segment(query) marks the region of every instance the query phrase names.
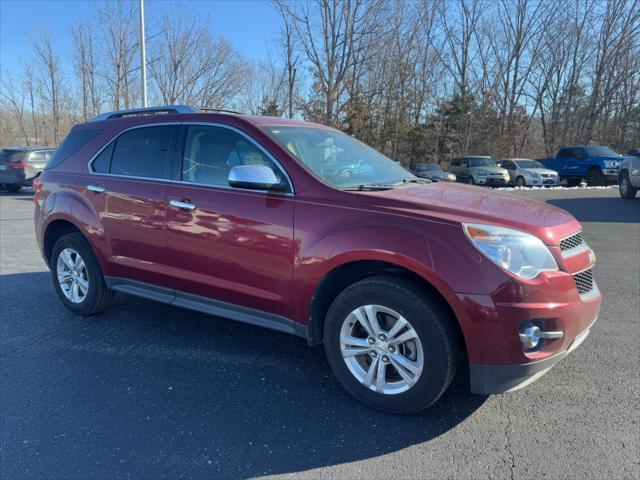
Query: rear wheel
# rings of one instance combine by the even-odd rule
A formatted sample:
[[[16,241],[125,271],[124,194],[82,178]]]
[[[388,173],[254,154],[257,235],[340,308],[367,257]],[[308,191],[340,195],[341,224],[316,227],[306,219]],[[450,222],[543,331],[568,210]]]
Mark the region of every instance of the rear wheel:
[[[569,187],[573,187],[580,186],[582,182],[582,179],[580,178],[568,178],[567,181],[567,186]]]
[[[53,248],[50,266],[55,290],[66,307],[74,313],[82,315],[93,315],[101,312],[111,304],[115,292],[107,288],[102,272],[91,247],[82,235],[78,233],[70,233],[59,238]]]
[[[413,283],[401,278],[380,276],[365,279],[345,289],[333,302],[328,312],[324,328],[324,342],[326,355],[334,373],[346,390],[363,403],[383,411],[405,414],[419,412],[434,403],[448,387],[454,375],[456,366],[455,357],[456,339],[448,313],[438,300],[433,298]]]
[[[630,199],[635,198],[637,193],[638,189],[631,184],[627,171],[621,173],[619,181],[619,190],[621,198]]]

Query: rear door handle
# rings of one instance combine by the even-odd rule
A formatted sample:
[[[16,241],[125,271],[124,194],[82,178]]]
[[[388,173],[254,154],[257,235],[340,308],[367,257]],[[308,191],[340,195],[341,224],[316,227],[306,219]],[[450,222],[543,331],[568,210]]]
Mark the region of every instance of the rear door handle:
[[[171,206],[187,210],[194,210],[196,209],[196,205],[192,203],[176,200],[171,200],[169,203]]]
[[[88,185],[86,189],[95,193],[103,193],[107,190],[104,187],[96,185]]]

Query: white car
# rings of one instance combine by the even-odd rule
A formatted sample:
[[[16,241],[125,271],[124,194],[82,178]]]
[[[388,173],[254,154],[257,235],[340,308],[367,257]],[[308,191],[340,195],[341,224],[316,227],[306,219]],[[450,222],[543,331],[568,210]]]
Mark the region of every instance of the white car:
[[[508,184],[520,187],[527,186],[559,186],[560,178],[556,171],[545,168],[540,162],[534,160],[522,158],[508,158],[500,161],[499,165],[508,171],[509,175],[509,179]]]

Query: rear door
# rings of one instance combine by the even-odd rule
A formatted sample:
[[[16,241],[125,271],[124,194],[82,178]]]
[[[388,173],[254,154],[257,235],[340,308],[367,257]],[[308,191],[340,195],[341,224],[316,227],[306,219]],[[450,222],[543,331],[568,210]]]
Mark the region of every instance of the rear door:
[[[98,217],[101,229],[94,243],[105,261],[105,275],[122,279],[170,288],[171,284],[167,253],[166,235],[167,217],[166,191],[171,173],[177,129],[177,125],[154,125],[134,128],[123,133],[105,147],[90,164],[89,171],[80,178],[78,185]]]
[[[291,190],[279,193],[233,188],[228,185],[229,170],[235,165],[262,164],[269,166],[280,178],[286,178],[286,172],[275,162],[270,154],[246,134],[230,127],[206,125],[185,125],[184,151],[180,160],[180,182],[171,182],[167,192],[167,200],[175,204],[168,209],[168,248],[177,301],[223,302],[288,318],[292,318],[291,281],[293,269],[293,227],[294,199]]]

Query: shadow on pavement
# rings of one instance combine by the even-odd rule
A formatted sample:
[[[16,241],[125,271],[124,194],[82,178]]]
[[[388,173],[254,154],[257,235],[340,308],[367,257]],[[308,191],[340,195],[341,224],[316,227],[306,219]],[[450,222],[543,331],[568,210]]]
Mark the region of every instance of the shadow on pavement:
[[[371,409],[351,398],[332,376],[321,347],[310,348],[300,338],[123,295],[105,315],[89,318],[77,317],[66,311],[55,296],[48,271],[0,276],[0,289],[3,299],[3,334],[1,356],[3,419],[0,458],[5,476],[12,477],[86,477],[108,473],[110,477],[156,478],[199,477],[244,478],[270,474],[296,472],[375,457],[428,441],[459,425],[485,402],[485,397],[468,394],[468,374],[463,367],[441,400],[422,414],[411,416],[387,415]]]
[[[592,198],[582,198],[550,199],[545,202],[564,209],[572,213],[580,222],[599,222],[640,223],[640,198],[630,200],[619,198],[590,197]]]

